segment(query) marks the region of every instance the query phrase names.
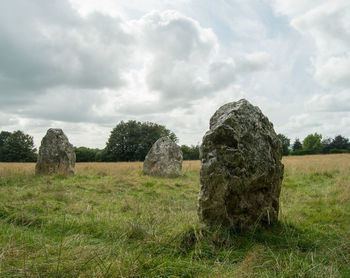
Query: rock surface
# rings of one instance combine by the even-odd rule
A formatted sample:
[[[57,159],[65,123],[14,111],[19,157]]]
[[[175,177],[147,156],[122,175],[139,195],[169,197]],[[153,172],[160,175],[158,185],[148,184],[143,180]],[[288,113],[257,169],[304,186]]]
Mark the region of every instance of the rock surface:
[[[270,121],[262,113],[259,108],[251,105],[247,100],[243,99],[237,102],[227,103],[217,110],[210,120],[210,130],[205,134],[201,147],[201,163],[200,176],[201,188],[199,196],[199,204],[198,213],[201,221],[210,225],[220,224],[238,230],[251,230],[260,225],[268,225],[278,220],[279,198],[283,176],[284,167],[281,162],[282,154],[282,147]]]
[[[154,176],[177,176],[181,175],[182,164],[183,158],[181,150],[179,146],[168,137],[162,137],[155,142],[145,158],[143,166],[143,173]]]
[[[53,173],[67,176],[74,175],[74,169],[76,160],[76,156],[73,147],[73,145],[69,143],[68,139],[61,129],[56,129],[50,128],[42,139],[37,162],[36,167],[36,174],[39,175],[53,174]]]

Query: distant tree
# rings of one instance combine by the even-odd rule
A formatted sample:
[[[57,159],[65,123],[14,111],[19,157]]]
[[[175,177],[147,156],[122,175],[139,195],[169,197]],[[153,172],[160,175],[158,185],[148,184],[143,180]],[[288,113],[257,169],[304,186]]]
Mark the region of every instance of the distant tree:
[[[312,154],[321,153],[323,146],[321,141],[322,139],[322,135],[317,133],[313,133],[315,134],[309,134],[303,141],[303,150],[308,152]]]
[[[282,134],[279,134],[277,135],[279,139],[280,140],[282,145],[283,155],[285,156],[289,155],[290,139],[286,136]]]
[[[322,142],[323,149],[322,150],[322,154],[323,152],[325,154],[330,153],[330,151],[332,148],[331,143],[332,145],[332,139],[330,138],[325,138],[327,139],[323,139]]]
[[[350,144],[349,139],[344,137],[340,135],[336,135],[334,139],[328,138],[322,141],[323,149],[323,153],[342,153],[349,152],[350,150]]]
[[[337,135],[333,140],[331,146],[336,149],[341,149],[350,150],[350,144],[349,139],[344,137],[340,135]]]
[[[36,153],[36,149],[34,146],[33,137],[29,135],[25,134],[20,130],[12,132],[2,131],[0,134],[0,162],[32,162],[36,161],[37,154]]]
[[[167,136],[175,142],[178,140],[175,134],[166,128],[165,126],[150,122],[146,122],[130,121],[126,122],[122,121],[113,129],[109,138],[106,144],[106,147],[101,158],[105,161],[143,161],[148,152],[156,140],[164,136]]]
[[[6,161],[4,146],[6,141],[9,136],[11,136],[11,133],[6,131],[1,131],[0,134],[0,162]]]
[[[76,156],[76,161],[79,162],[90,162],[101,161],[100,156],[100,154],[98,154],[102,151],[98,149],[93,149],[85,147],[75,147],[74,149]]]
[[[194,145],[189,146],[185,145],[181,145],[181,150],[183,154],[183,159],[186,160],[198,160],[199,158],[199,145],[194,146]]]
[[[292,149],[294,151],[302,150],[303,147],[302,144],[298,138],[296,138],[293,144]]]

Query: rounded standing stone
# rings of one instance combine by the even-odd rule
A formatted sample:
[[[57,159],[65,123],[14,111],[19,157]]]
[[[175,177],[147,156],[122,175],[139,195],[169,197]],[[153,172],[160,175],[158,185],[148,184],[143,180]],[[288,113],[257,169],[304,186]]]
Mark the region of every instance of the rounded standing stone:
[[[279,209],[279,198],[283,176],[284,167],[281,162],[282,154],[282,147],[271,122],[262,113],[258,107],[251,105],[246,99],[225,104],[217,110],[210,120],[210,128],[203,138],[201,149],[200,189],[198,214],[201,221],[210,225],[222,225],[241,230],[250,230],[260,225],[268,225],[277,221]]]
[[[181,175],[182,164],[183,158],[181,148],[167,136],[166,136],[159,139],[155,142],[150,150],[146,156],[143,165],[143,173],[154,176],[177,176]]]
[[[75,171],[74,170],[76,160],[76,156],[74,150],[73,145],[69,143],[68,138],[61,129],[50,128],[42,139],[36,166],[35,171],[37,175],[58,174],[66,176],[74,175]]]

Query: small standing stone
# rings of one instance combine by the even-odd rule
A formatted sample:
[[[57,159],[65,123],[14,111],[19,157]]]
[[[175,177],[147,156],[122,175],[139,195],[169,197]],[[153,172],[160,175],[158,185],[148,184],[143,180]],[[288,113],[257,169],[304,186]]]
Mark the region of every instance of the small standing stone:
[[[201,161],[200,178],[201,188],[199,196],[199,207],[198,212],[200,220],[209,225],[221,224],[239,230],[251,230],[258,225],[269,225],[278,220],[280,190],[283,177],[284,167],[281,162],[282,154],[281,143],[276,134],[270,121],[262,113],[259,108],[251,105],[247,100],[243,99],[237,102],[227,103],[217,110],[210,120],[210,128],[203,138],[201,149]]]
[[[168,137],[167,136],[159,139],[155,142],[145,158],[143,166],[143,173],[154,176],[177,176],[181,175],[182,163],[183,159],[182,152],[179,146]]]
[[[69,143],[68,139],[61,129],[56,129],[50,128],[42,139],[37,162],[36,167],[36,175],[57,174],[68,176],[74,175],[74,169],[76,160],[76,156],[74,150],[73,145]]]

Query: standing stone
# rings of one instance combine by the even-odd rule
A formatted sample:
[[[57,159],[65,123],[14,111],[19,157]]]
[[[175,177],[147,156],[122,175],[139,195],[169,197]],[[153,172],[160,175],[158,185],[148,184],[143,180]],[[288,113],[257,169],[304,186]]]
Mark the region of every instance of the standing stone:
[[[183,159],[182,152],[179,146],[166,136],[159,139],[155,142],[150,150],[146,156],[143,166],[143,173],[154,176],[177,176],[181,175],[182,163]]]
[[[201,147],[201,161],[200,178],[201,188],[199,196],[199,207],[198,212],[200,220],[205,223],[211,225],[219,224],[239,230],[252,230],[258,225],[269,225],[278,220],[279,204],[279,198],[283,176],[284,166],[281,162],[282,154],[282,147],[270,121],[262,113],[258,107],[251,105],[247,100],[243,99],[237,102],[227,103],[217,110],[210,120],[210,128],[205,135]]]
[[[76,157],[73,147],[73,145],[69,143],[68,139],[61,129],[56,129],[50,128],[42,139],[37,162],[36,167],[36,175],[40,175],[53,174],[53,173],[67,176],[74,175],[74,169],[75,165]]]

